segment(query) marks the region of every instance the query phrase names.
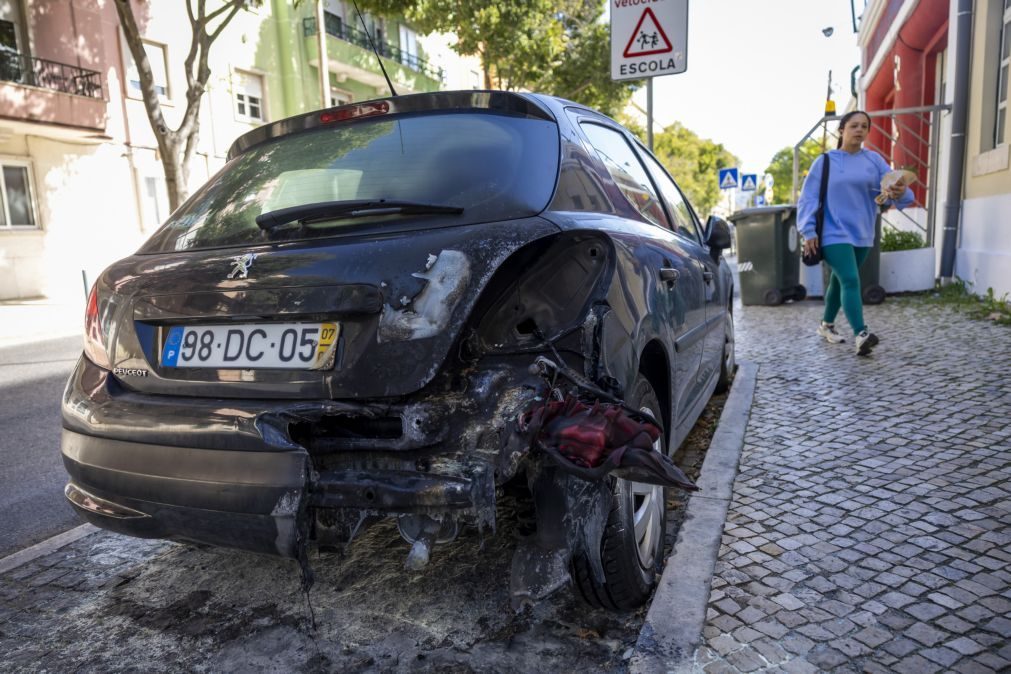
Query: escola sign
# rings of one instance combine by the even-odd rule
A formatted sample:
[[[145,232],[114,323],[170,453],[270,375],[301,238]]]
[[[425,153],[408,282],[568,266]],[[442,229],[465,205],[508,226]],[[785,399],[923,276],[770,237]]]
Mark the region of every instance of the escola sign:
[[[637,79],[686,72],[688,0],[611,0],[610,14],[611,22],[611,75],[613,80]]]

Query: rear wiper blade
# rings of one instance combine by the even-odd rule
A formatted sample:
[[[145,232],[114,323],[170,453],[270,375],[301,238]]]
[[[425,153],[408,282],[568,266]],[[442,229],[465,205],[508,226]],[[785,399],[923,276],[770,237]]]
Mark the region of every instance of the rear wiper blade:
[[[307,221],[366,216],[379,216],[393,214],[461,214],[464,209],[460,207],[408,201],[379,199],[381,200],[352,200],[311,203],[262,213],[255,218],[257,225],[266,232],[293,222],[303,223]]]

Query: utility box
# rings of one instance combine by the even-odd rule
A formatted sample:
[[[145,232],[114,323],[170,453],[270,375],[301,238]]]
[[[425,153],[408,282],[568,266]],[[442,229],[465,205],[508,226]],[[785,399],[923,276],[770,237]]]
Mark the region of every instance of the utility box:
[[[800,248],[799,237],[796,227],[796,208],[793,204],[741,209],[730,216],[736,232],[738,269],[741,301],[745,305],[778,305],[789,299],[800,300],[806,298],[806,289],[800,282]]]

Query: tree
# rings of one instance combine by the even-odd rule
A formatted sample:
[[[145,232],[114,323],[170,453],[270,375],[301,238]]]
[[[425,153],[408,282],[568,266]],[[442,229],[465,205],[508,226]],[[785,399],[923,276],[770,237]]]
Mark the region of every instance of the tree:
[[[793,202],[792,188],[793,174],[793,147],[785,147],[775,154],[766,170],[774,178],[773,189],[773,197],[774,203],[783,204]],[[802,144],[799,155],[799,190],[813,162],[822,152],[822,146],[819,141],[809,138]]]
[[[642,85],[642,80],[613,81],[610,76],[611,69],[610,60],[611,56],[609,26],[599,20],[604,10],[600,4],[589,2],[584,4],[582,11],[566,19],[566,45],[556,56],[555,61],[542,78],[529,88],[582,103],[613,117],[619,115],[636,89]]]
[[[157,140],[159,152],[165,174],[170,210],[174,210],[188,197],[189,166],[199,139],[199,119],[200,103],[210,77],[208,58],[211,46],[239,11],[253,4],[260,4],[255,0],[221,0],[220,6],[211,11],[207,11],[207,0],[186,0],[186,9],[191,28],[191,45],[184,63],[187,85],[185,96],[186,106],[178,127],[171,130],[165,120],[150,63],[145,50],[133,3],[129,0],[114,0],[128,47],[138,70],[142,97],[148,118]]]
[[[721,194],[718,182],[719,169],[738,165],[738,159],[722,145],[711,140],[702,138],[681,124],[676,122],[654,136],[654,154],[668,170],[686,195],[698,214],[704,219],[720,199]]]
[[[608,27],[599,21],[604,9],[600,0],[503,0],[493,3],[482,0],[362,0],[361,6],[379,14],[402,16],[422,32],[452,32],[458,39],[453,48],[460,55],[480,57],[485,87],[509,90],[523,89],[547,93],[574,100],[611,114],[622,108],[639,82],[614,82],[610,80]]]

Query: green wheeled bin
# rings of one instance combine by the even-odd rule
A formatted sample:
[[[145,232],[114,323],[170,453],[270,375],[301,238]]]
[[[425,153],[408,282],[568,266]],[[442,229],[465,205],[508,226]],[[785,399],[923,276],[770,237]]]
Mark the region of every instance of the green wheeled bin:
[[[879,212],[875,225],[875,242],[859,271],[862,301],[866,305],[875,305],[880,304],[885,300],[886,292],[880,284],[880,272],[881,236],[882,220]],[[827,264],[822,261],[823,287],[827,293],[830,277],[830,270]]]
[[[737,245],[737,262],[741,300],[743,305],[778,305],[789,299],[800,300],[806,298],[806,289],[800,282],[800,247],[796,224],[796,208],[793,204],[742,209],[732,214],[729,219],[735,226]]]

